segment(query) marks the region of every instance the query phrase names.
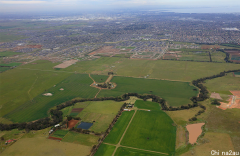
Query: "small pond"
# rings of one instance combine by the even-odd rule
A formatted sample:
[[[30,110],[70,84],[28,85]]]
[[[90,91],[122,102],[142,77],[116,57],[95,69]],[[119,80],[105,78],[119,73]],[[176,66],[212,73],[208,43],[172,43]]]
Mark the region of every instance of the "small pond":
[[[85,129],[88,130],[93,124],[94,123],[81,122],[80,125],[77,126],[77,128]]]

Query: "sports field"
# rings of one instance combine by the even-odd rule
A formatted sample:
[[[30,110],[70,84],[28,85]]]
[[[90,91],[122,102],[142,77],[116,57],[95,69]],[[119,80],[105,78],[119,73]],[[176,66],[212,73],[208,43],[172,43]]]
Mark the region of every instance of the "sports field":
[[[95,95],[98,91],[98,89],[89,86],[92,82],[92,81],[87,74],[72,74],[72,75],[56,85],[35,97],[33,100],[27,102],[11,112],[6,115],[5,117],[15,122],[24,122],[31,121],[48,116],[47,111],[52,107],[77,97],[86,98],[91,98],[95,96]],[[53,95],[51,96],[44,96],[45,93],[50,93]],[[60,90],[62,88],[65,90]]]
[[[90,102],[88,106],[78,115],[82,120],[84,122],[90,122],[90,123],[94,122],[94,123],[89,130],[97,132],[102,132],[106,131],[106,130],[113,119],[117,114],[124,102],[118,102],[107,100],[109,101],[96,101]]]
[[[119,96],[125,93],[130,93],[149,94],[153,94],[159,96],[167,101],[168,105],[173,106],[188,105],[186,104],[191,103],[190,98],[197,95],[198,91],[192,89],[196,89],[195,87],[191,86],[190,86],[188,82],[184,82],[170,81],[162,80],[148,79],[138,78],[124,77],[116,76],[110,81],[116,83],[117,87],[111,90],[101,90],[99,94],[98,93],[98,97],[104,97],[115,96],[113,97]]]
[[[101,144],[97,151],[94,155],[95,156],[111,156],[113,153],[116,147],[111,145],[103,144]]]
[[[134,113],[134,111],[126,111],[122,113],[122,114],[112,129],[108,135],[104,140],[104,142],[112,144],[117,144],[120,140],[120,139],[122,136],[126,128]]]
[[[157,110],[157,111],[161,109],[161,107],[159,103],[147,101],[140,100],[136,100],[135,105],[133,105],[139,109],[144,109],[153,110]]]
[[[62,141],[65,142],[73,143],[78,144],[79,144],[92,147],[94,145],[98,143],[98,141],[99,137],[93,135],[83,134],[75,132],[69,131],[70,132],[66,134]]]
[[[174,154],[175,150],[176,134],[176,127],[172,125],[174,124],[172,120],[165,112],[161,111],[137,111],[137,112],[130,125],[121,143],[121,145],[126,146],[155,151],[161,152],[163,153]]]

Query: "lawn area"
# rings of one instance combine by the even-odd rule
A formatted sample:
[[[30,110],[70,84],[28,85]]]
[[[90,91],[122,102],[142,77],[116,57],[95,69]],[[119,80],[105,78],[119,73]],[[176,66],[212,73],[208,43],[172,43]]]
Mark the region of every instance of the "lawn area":
[[[186,104],[191,103],[190,98],[197,95],[199,91],[194,91],[195,87],[191,86],[190,86],[188,82],[182,82],[172,81],[162,80],[148,79],[138,78],[124,77],[116,76],[110,81],[116,83],[117,87],[111,90],[101,90],[99,94],[98,93],[98,97],[121,96],[122,94],[129,93],[149,94],[153,94],[159,96],[167,101],[168,105],[173,106],[188,105]]]
[[[59,130],[55,131],[51,136],[53,137],[62,138],[70,131],[64,130]]]
[[[74,143],[83,145],[87,146],[91,146],[91,147],[96,144],[98,143],[98,141],[99,137],[93,135],[83,134],[75,132],[68,131],[70,132],[64,137],[62,141],[65,142]]]
[[[93,75],[92,73],[91,77],[96,81],[94,82],[101,83],[102,83],[106,81],[108,77],[107,75]]]
[[[114,156],[167,156],[164,154],[162,154],[150,152],[139,150],[122,147],[119,147],[116,152]]]
[[[137,111],[137,112],[130,125],[121,143],[121,145],[143,149],[155,151],[171,154],[171,155],[175,153],[176,133],[176,128],[177,127],[173,126],[173,122],[171,118],[164,112],[160,110],[161,111]]]
[[[90,153],[91,147],[92,146],[87,146],[83,145],[70,143],[66,142],[59,142],[55,140],[47,139],[44,137],[37,137],[33,138],[24,138],[19,140],[12,145],[8,148],[2,153],[1,152],[1,156],[7,156],[18,155],[20,154],[24,156],[28,156],[26,155],[32,156],[55,155],[79,155],[80,151],[81,153],[81,155],[87,155]]]
[[[120,140],[126,128],[132,117],[134,113],[134,111],[126,111],[122,113],[122,114],[112,129],[108,135],[104,140],[104,142],[112,144],[117,144]]]
[[[11,112],[6,115],[5,117],[15,122],[24,122],[31,121],[48,116],[47,111],[51,108],[57,105],[77,97],[86,98],[90,98],[94,97],[98,90],[97,88],[89,87],[92,82],[92,81],[87,74],[73,74],[67,78],[54,86],[52,88],[48,89],[34,98],[33,99],[33,100],[27,102]],[[44,96],[45,93],[50,93],[53,95],[51,96]],[[60,90],[62,88],[65,90]]]
[[[156,111],[161,110],[161,107],[159,103],[147,101],[140,100],[136,100],[135,104],[133,105],[139,109],[143,109],[154,110],[158,110]]]
[[[36,65],[43,66],[43,68],[46,66],[50,66],[54,63],[52,63],[48,61],[35,61],[38,63],[43,62],[40,64],[27,64],[28,69],[22,69],[19,67],[1,73],[0,80],[0,108],[1,106],[0,112],[0,116],[3,116],[8,113],[12,111],[38,95],[42,93],[71,75],[71,73],[64,73],[47,71],[31,70],[31,65],[36,66]],[[26,65],[24,65],[20,67],[26,67]]]
[[[89,130],[97,132],[103,132],[107,129],[109,125],[120,109],[124,102],[117,102],[108,100],[106,101],[93,101],[81,112],[76,116],[79,116],[82,120],[84,122],[91,122],[95,121],[93,125]]]
[[[116,147],[111,145],[104,144],[102,143],[95,154],[93,155],[96,156],[111,156],[113,153]]]
[[[215,92],[220,94],[221,97],[221,94],[233,95],[228,91],[231,90],[240,90],[240,85],[236,85],[239,84],[240,84],[240,78],[238,77],[234,77],[232,73],[228,73],[227,76],[216,78],[215,78],[211,80],[207,80],[205,84],[205,85],[208,89],[211,92]]]

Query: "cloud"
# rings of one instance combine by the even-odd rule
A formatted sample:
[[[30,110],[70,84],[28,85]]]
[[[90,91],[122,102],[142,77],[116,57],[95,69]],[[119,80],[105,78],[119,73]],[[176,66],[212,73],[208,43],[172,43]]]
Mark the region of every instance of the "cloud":
[[[34,1],[36,0],[28,1],[10,1],[2,0],[4,1],[0,1],[0,3],[7,4],[35,4],[44,3],[47,1]]]

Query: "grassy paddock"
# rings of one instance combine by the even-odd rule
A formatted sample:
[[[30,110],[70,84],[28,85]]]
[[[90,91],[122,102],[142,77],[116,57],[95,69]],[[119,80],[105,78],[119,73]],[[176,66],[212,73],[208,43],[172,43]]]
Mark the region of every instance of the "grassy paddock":
[[[134,111],[129,111],[131,112],[123,112],[122,114],[112,129],[109,134],[104,140],[104,142],[112,144],[117,144],[120,140],[120,139],[122,136],[126,128],[134,113]]]
[[[189,103],[191,103],[190,98],[197,95],[199,91],[194,91],[195,87],[191,86],[190,86],[188,82],[180,82],[172,81],[160,80],[150,79],[136,78],[115,76],[111,81],[111,82],[115,82],[118,86],[114,89],[110,90],[100,90],[102,91],[98,94],[98,98],[99,97],[119,96],[125,93],[130,93],[130,92],[142,94],[153,94],[161,97],[165,99],[170,106],[176,106],[185,105]]]
[[[73,132],[69,131],[71,132],[67,133],[65,137],[64,137],[62,141],[65,142],[67,142],[79,144],[87,146],[91,146],[91,147],[95,144],[97,144],[97,142],[99,138],[99,137],[93,135],[89,135]]]
[[[102,143],[98,149],[94,156],[111,156],[113,153],[116,147],[111,145],[104,144]]]
[[[138,111],[132,121],[121,143],[121,145],[132,147],[149,150],[156,151],[164,153],[173,154],[175,153],[176,131],[176,127],[174,125],[173,127],[173,122],[172,120],[165,112],[161,111]]]
[[[144,151],[140,150],[132,149],[123,147],[119,147],[116,152],[115,155],[116,156],[166,156],[165,154],[161,154],[157,153]]]
[[[64,130],[58,130],[54,132],[52,136],[51,134],[52,137],[63,138],[64,138],[64,136],[70,131]]]
[[[139,109],[142,109],[155,110],[159,111],[161,108],[161,107],[158,103],[147,101],[140,100],[136,100],[135,105],[133,105]]]

